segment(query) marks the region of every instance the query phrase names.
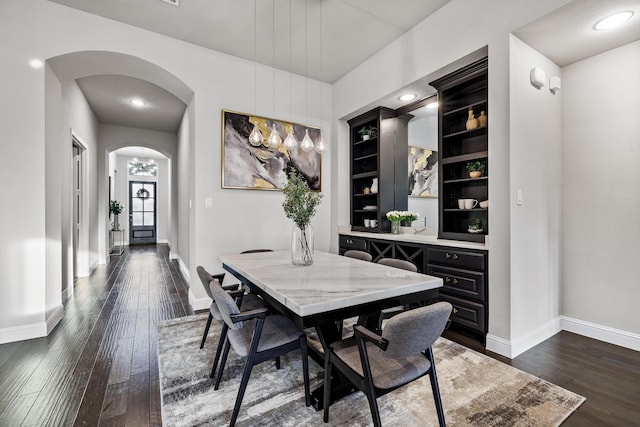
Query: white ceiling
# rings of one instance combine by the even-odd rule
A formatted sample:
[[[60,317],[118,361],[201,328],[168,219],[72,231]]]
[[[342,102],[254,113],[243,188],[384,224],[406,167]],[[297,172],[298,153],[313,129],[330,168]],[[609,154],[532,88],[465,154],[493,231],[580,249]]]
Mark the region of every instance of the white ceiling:
[[[120,156],[132,157],[133,158],[138,158],[138,160],[143,161],[151,159],[167,159],[167,157],[155,150],[143,147],[135,146],[130,146],[115,150],[116,154]]]
[[[184,0],[176,7],[160,0],[49,0],[55,2],[250,60],[256,59],[260,63],[327,82],[335,81],[451,0],[278,0]],[[569,64],[640,39],[640,0],[575,0],[553,12],[516,30],[514,34],[561,66]],[[185,107],[179,100],[156,85],[137,79],[108,75],[87,77],[78,81],[100,122],[164,131],[176,132]],[[409,91],[424,97],[434,92],[426,83],[439,76],[430,75],[378,101],[377,105],[397,108],[404,104],[396,99],[399,94]],[[619,10],[631,10],[636,13],[625,26],[606,32],[595,32],[592,28],[596,21]],[[150,108],[136,111],[123,107],[123,101],[141,93],[149,100]],[[255,40],[254,1],[257,7],[257,36]]]

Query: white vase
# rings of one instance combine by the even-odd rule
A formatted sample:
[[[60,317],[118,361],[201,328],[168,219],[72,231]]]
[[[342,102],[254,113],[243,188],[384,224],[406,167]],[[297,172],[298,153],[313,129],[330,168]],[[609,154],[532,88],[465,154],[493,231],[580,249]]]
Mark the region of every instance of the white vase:
[[[302,229],[295,225],[294,225],[292,233],[291,258],[293,265],[309,265],[313,264],[314,246],[313,226],[309,225]]]
[[[378,178],[373,178],[372,184],[370,188],[370,192],[373,194],[379,193],[378,192]]]

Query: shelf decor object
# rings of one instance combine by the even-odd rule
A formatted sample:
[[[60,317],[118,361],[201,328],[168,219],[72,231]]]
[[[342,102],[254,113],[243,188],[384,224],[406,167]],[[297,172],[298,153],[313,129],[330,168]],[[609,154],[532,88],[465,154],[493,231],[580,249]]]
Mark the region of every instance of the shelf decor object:
[[[438,237],[442,239],[483,242],[488,232],[488,209],[461,209],[458,205],[458,200],[463,199],[487,200],[489,184],[488,163],[489,156],[488,143],[488,58],[483,58],[429,84],[437,89],[440,104],[439,117],[438,175],[439,179],[439,230]],[[476,219],[482,222],[481,229],[468,227]],[[480,119],[474,116],[473,111],[481,111]]]
[[[286,144],[280,144],[276,147],[269,146],[268,138],[255,146],[250,142],[250,135],[254,126],[258,127],[264,135],[271,132],[272,140],[281,140],[284,135],[292,134],[299,140],[308,139],[310,144],[316,144],[321,137],[319,128],[269,118],[250,115],[232,111],[222,110],[222,188],[239,189],[282,190],[287,183],[287,170],[294,170],[303,176],[312,190],[321,192],[321,154],[314,150],[307,152],[297,148],[288,149]]]

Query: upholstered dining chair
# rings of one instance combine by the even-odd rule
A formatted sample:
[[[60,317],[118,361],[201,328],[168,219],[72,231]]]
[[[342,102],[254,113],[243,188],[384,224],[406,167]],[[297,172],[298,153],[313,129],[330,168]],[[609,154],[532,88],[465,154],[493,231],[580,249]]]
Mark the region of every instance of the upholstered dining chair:
[[[444,330],[452,310],[452,305],[447,302],[439,302],[434,304],[406,311],[390,318],[380,336],[361,325],[355,325],[353,336],[330,344],[325,358],[324,389],[324,402],[330,402],[331,384],[331,371],[333,365],[341,372],[357,387],[364,392],[368,399],[374,426],[382,426],[376,398],[429,374],[439,425],[445,427],[444,412],[441,401],[432,346]],[[324,422],[329,422],[329,404],[324,404]]]
[[[413,263],[409,261],[392,258],[380,258],[376,263],[389,266],[403,269],[409,271],[416,272],[418,271],[417,266]]]
[[[222,330],[220,334],[210,377],[214,377],[226,337],[226,328],[221,314],[215,302],[214,296],[211,290],[211,283],[213,282],[225,292],[245,293],[244,291],[238,284],[222,286],[222,281],[225,274],[213,275],[209,274],[202,266],[198,266],[196,270],[203,284],[208,295],[212,300],[210,307],[207,321],[200,348],[202,349],[205,343],[213,319],[222,323]],[[243,296],[242,307],[247,310],[250,310],[267,306],[267,303],[256,295],[250,294]]]
[[[218,372],[213,389],[218,390],[228,355],[231,346],[239,356],[246,358],[244,370],[231,418],[230,427],[235,424],[253,366],[299,349],[301,353],[303,371],[305,398],[306,406],[310,406],[309,373],[307,347],[307,339],[305,333],[288,318],[282,315],[270,314],[268,307],[245,311],[241,311],[237,302],[242,300],[243,295],[238,294],[235,299],[214,281],[211,281],[211,289],[216,303],[228,329],[227,338]]]
[[[369,253],[363,251],[357,250],[347,250],[343,255],[347,257],[358,259],[371,262],[373,258]]]

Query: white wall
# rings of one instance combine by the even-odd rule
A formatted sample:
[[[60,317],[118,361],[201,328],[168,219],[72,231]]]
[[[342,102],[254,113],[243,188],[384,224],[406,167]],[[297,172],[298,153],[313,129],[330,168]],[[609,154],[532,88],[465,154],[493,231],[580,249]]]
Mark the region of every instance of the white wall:
[[[50,185],[45,191],[45,160],[45,143],[45,88],[44,70],[32,70],[27,63],[32,58],[49,59],[72,52],[86,52],[87,59],[118,52],[155,64],[158,72],[134,76],[156,82],[160,71],[171,74],[195,95],[191,100],[183,91],[176,95],[190,106],[189,137],[189,160],[179,158],[180,175],[187,168],[187,180],[178,179],[178,204],[185,193],[187,203],[178,206],[178,214],[189,211],[188,230],[178,227],[179,241],[187,234],[189,248],[183,248],[189,271],[201,264],[212,271],[220,270],[219,255],[257,246],[288,247],[291,224],[284,216],[281,205],[282,196],[280,192],[222,190],[220,184],[221,146],[221,109],[228,109],[288,119],[301,123],[324,127],[328,136],[333,134],[330,126],[332,90],[330,86],[277,71],[273,77],[270,68],[226,55],[44,0],[23,0],[19,2],[3,2],[0,23],[3,38],[12,42],[1,44],[3,93],[0,102],[0,124],[5,142],[0,167],[4,202],[13,207],[10,216],[3,213],[0,229],[5,243],[0,250],[0,286],[3,297],[0,303],[0,342],[42,335],[45,309],[44,294],[50,280],[61,281],[56,271],[51,277],[45,274],[48,260],[61,258],[62,227],[54,233],[47,233],[45,221],[48,214],[62,216],[62,207],[57,207],[60,213],[46,212],[47,191],[51,197]],[[316,248],[326,250],[336,229],[331,229],[331,205],[324,202],[313,221],[317,236]],[[101,144],[92,165],[96,170],[97,199],[106,200],[108,161],[107,152]],[[94,238],[99,244],[106,239],[106,209],[97,201],[91,212],[92,224],[103,225]],[[334,178],[330,174],[332,154],[323,158],[323,192],[330,201]],[[116,73],[132,63],[111,62],[93,73],[107,72]],[[28,158],[35,168],[26,176],[16,159]],[[201,286],[193,287],[194,301],[205,305],[205,293]],[[87,76],[95,63],[92,59],[78,64]],[[206,209],[203,202],[206,197],[213,198],[214,208]],[[254,70],[257,75],[257,93],[252,86]],[[14,185],[16,176],[22,177],[20,188]],[[324,100],[323,107],[318,102],[321,88]],[[29,188],[29,197],[24,197],[24,188]],[[70,139],[58,138],[70,146]],[[270,84],[275,79],[275,90]]]
[[[562,92],[563,105],[562,202],[562,257],[563,261],[561,310],[564,316],[640,335],[640,317],[637,310],[637,302],[640,298],[640,266],[637,255],[640,251],[640,222],[637,215],[640,210],[640,193],[637,186],[640,181],[640,95],[640,40],[627,45],[564,67]]]
[[[561,75],[561,69],[547,58],[514,36],[511,36],[510,51],[510,129],[511,261],[511,336],[513,357],[528,347],[528,341],[540,342],[558,331],[549,325],[559,316],[560,268],[561,160],[562,132],[561,123],[562,111],[562,91],[551,93],[548,83],[539,90],[530,83],[530,70],[535,67],[541,68],[548,77]],[[516,203],[516,190],[521,190],[523,197],[522,206]]]

